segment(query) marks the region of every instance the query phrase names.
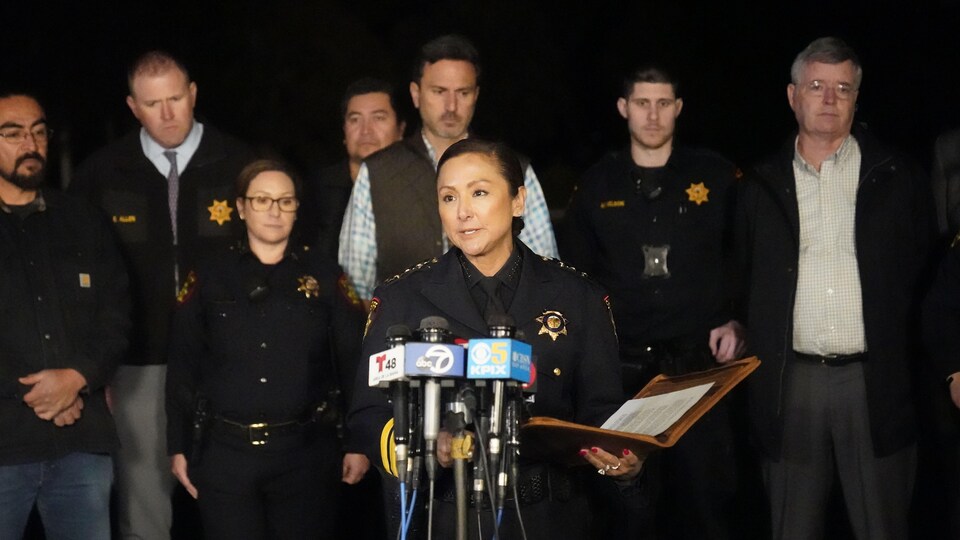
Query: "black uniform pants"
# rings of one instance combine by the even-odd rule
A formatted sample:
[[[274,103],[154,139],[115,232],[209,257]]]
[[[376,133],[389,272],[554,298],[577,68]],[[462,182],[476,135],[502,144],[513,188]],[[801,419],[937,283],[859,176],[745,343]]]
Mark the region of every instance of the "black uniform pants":
[[[316,539],[336,537],[337,505],[341,466],[335,434],[302,433],[286,435],[272,440],[263,446],[254,446],[237,435],[221,433],[214,427],[199,464],[189,472],[198,492],[198,500],[205,539]]]
[[[685,433],[675,446],[660,452],[645,462],[646,473],[652,485],[660,487],[656,503],[658,538],[698,539],[703,538],[723,539],[738,536],[734,532],[742,527],[737,516],[737,500],[739,487],[737,449],[747,441],[735,438],[732,412],[736,405],[729,396],[716,405]],[[631,398],[655,375],[661,373],[673,376],[709,369],[716,366],[707,344],[707,335],[684,338],[654,343],[638,348],[625,348],[622,352],[625,400]],[[639,535],[641,531],[633,531],[630,535]]]

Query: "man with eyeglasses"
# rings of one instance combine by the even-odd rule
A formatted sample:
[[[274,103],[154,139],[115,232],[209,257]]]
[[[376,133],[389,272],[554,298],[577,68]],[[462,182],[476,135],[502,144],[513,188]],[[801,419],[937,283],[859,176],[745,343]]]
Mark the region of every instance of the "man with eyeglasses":
[[[684,105],[677,79],[660,67],[645,66],[626,76],[616,106],[627,125],[630,146],[608,154],[586,172],[574,193],[561,229],[560,242],[562,258],[600,282],[610,293],[611,305],[617,324],[624,383],[624,399],[630,399],[657,373],[676,375],[708,369],[737,358],[743,350],[743,328],[732,318],[724,280],[724,258],[728,253],[733,189],[738,171],[732,163],[712,151],[675,144],[676,122]],[[735,534],[731,528],[737,481],[730,415],[724,401],[689,431],[676,447],[648,463],[649,487],[662,486],[657,508],[658,538],[725,538]]]
[[[96,210],[84,202],[43,187],[50,132],[44,112],[36,99],[24,93],[0,93],[0,315],[0,474],[0,538],[22,538],[32,508],[36,505],[48,538],[110,539],[109,501],[113,472],[111,455],[117,449],[115,428],[106,404],[105,387],[128,345],[129,307],[127,274],[109,228]]]
[[[164,441],[165,418],[163,400],[169,320],[181,282],[200,256],[236,241],[240,232],[233,194],[233,181],[252,155],[247,146],[211,126],[194,120],[197,86],[182,63],[165,51],[149,51],[137,59],[129,69],[127,105],[142,126],[90,156],[78,169],[68,189],[82,195],[107,212],[131,272],[134,307],[131,350],[111,384],[112,405],[122,446],[117,461],[118,523],[122,537],[149,539],[169,538],[172,520],[171,497],[174,486]]]
[[[828,504],[835,475],[839,478],[850,525],[857,538],[908,538],[908,517],[917,457],[915,415],[911,384],[912,366],[919,361],[917,318],[923,275],[936,234],[931,186],[917,166],[879,141],[853,120],[863,72],[855,51],[837,37],[813,40],[794,60],[786,96],[800,128],[779,153],[761,162],[738,194],[736,243],[744,281],[748,352],[759,356],[763,364],[747,381],[751,424],[762,453],[774,538],[821,538],[831,512]]]

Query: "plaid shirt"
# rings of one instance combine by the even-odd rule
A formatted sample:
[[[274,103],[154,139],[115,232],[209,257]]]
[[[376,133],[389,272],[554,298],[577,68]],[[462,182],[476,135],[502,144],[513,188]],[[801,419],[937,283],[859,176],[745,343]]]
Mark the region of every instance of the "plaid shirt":
[[[339,239],[338,261],[352,280],[359,296],[366,300],[370,299],[376,284],[377,243],[376,236],[376,223],[371,200],[369,171],[365,163],[360,168],[345,213]],[[558,251],[548,209],[542,188],[532,167],[527,165],[524,181],[527,193],[524,214],[524,228],[519,236],[520,240],[536,253],[557,259]],[[435,150],[424,137],[429,156],[435,169],[438,161]],[[443,243],[445,252],[449,247],[449,241],[444,236]]]

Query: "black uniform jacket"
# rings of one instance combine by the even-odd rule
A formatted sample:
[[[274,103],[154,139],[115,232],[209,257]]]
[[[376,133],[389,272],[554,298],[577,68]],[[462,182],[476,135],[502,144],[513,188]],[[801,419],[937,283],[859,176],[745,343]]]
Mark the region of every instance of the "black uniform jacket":
[[[949,376],[960,371],[960,234],[958,234],[942,262],[937,276],[928,294],[924,305],[923,316],[924,341],[933,363],[935,374],[945,380]]]
[[[197,396],[207,398],[210,412],[239,423],[279,422],[300,418],[315,405],[327,398],[327,390],[355,377],[355,365],[362,329],[363,307],[338,265],[306,248],[291,250],[279,264],[263,265],[248,249],[238,247],[221,251],[186,278],[174,317],[167,375],[168,453],[185,453],[191,438],[190,428]]]
[[[121,243],[121,249],[128,265],[134,302],[134,325],[130,355],[123,360],[125,364],[161,364],[165,362],[170,317],[178,284],[174,276],[174,262],[178,264],[182,279],[204,253],[229,246],[241,232],[235,206],[234,183],[242,167],[252,160],[253,154],[245,145],[205,123],[200,145],[180,176],[177,219],[179,245],[174,249],[168,202],[167,180],[143,154],[138,129],[95,153],[79,167],[69,187],[70,191],[86,198],[106,212]]]
[[[630,151],[612,152],[588,170],[574,193],[566,218],[567,241],[564,245],[563,258],[601,283],[611,293],[611,304],[618,323],[622,347],[637,347],[660,340],[701,334],[705,344],[708,331],[730,320],[729,297],[732,288],[726,287],[725,258],[729,254],[733,211],[732,205],[737,169],[732,163],[712,151],[675,147],[663,170],[662,192],[655,200],[648,200],[639,190]],[[645,259],[644,246],[669,246],[665,266],[670,276],[644,275]]]
[[[338,256],[340,230],[353,186],[353,181],[350,175],[349,162],[345,160],[321,169],[318,174],[305,183],[305,193],[298,216],[297,226],[299,229],[300,239],[306,243],[314,245],[324,254],[336,261]]]
[[[861,149],[860,181],[856,197],[855,239],[868,358],[864,364],[865,380],[872,438],[877,456],[887,455],[911,443],[915,437],[915,420],[911,386],[911,366],[919,356],[919,304],[922,297],[921,289],[936,232],[932,193],[926,176],[908,160],[881,145],[866,129],[855,126],[853,133]],[[763,162],[741,184],[738,196],[736,245],[745,288],[743,320],[748,324],[748,354],[757,355],[763,363],[748,380],[751,422],[764,452],[774,460],[779,457],[783,423],[783,394],[787,363],[793,361],[793,314],[799,252],[799,214],[793,169],[795,137],[791,137],[780,153]]]
[[[109,228],[98,211],[87,203],[51,190],[44,190],[45,209],[23,218],[0,211],[0,465],[35,462],[61,457],[72,452],[106,453],[115,448],[117,442],[112,419],[106,405],[104,390],[128,344],[130,302],[124,265]],[[57,427],[52,422],[40,419],[21,399],[31,389],[18,383],[18,378],[46,369],[73,368],[85,377],[88,387],[80,393],[85,405],[81,417],[73,426]]]
[[[615,332],[604,292],[593,282],[562,262],[538,256],[517,240],[515,248],[523,250],[523,264],[516,292],[508,311],[532,348],[536,363],[538,389],[530,411],[532,415],[553,417],[598,426],[620,406],[621,379]],[[393,414],[384,392],[367,386],[367,363],[370,355],[385,349],[386,330],[392,325],[404,324],[415,330],[425,316],[441,316],[448,320],[452,335],[467,339],[488,336],[488,327],[469,293],[457,255],[457,249],[453,248],[440,258],[419,265],[377,288],[371,304],[354,402],[348,421],[357,449],[368,453],[376,464],[380,461],[378,443],[383,426]],[[551,314],[561,317],[563,326],[551,334],[544,325]]]

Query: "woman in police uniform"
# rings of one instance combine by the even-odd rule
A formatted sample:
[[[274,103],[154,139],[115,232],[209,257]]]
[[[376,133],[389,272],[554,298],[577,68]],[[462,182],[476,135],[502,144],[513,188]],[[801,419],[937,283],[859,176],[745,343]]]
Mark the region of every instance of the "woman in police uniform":
[[[235,249],[211,255],[209,262],[187,276],[179,297],[174,319],[167,385],[168,448],[175,476],[198,502],[205,534],[208,538],[324,538],[333,535],[341,468],[336,428],[336,389],[348,386],[339,382],[352,379],[362,323],[362,307],[338,266],[306,248],[293,246],[290,239],[299,202],[300,185],[293,172],[280,162],[261,160],[250,164],[238,176],[236,209],[246,226],[246,238]],[[344,467],[343,480],[355,483],[366,471]]]
[[[505,145],[466,138],[447,149],[439,163],[437,185],[439,211],[444,232],[453,247],[442,257],[413,268],[379,287],[372,298],[361,359],[384,349],[386,330],[395,323],[417,328],[425,316],[441,316],[448,320],[452,335],[463,338],[487,337],[487,318],[499,311],[510,315],[537,357],[537,392],[529,413],[599,426],[620,404],[620,371],[615,332],[605,296],[597,285],[558,261],[538,256],[516,238],[522,225],[525,190],[519,160]],[[521,507],[527,538],[589,538],[593,533],[588,500],[577,475],[549,465],[524,463],[528,474],[520,474],[561,489]],[[365,376],[358,379],[357,399],[348,423],[370,454],[380,457],[375,448],[391,412],[380,390],[363,388]],[[580,451],[591,475],[601,470],[605,476],[628,483],[638,475],[642,465],[636,455],[619,449],[588,448]],[[437,504],[433,528],[436,537],[453,537],[452,505]],[[502,537],[520,537],[515,514],[506,513],[501,526]],[[438,456],[442,464],[450,464],[449,443],[438,443]]]

